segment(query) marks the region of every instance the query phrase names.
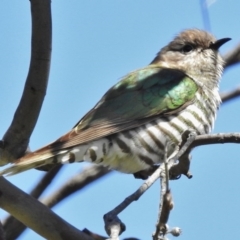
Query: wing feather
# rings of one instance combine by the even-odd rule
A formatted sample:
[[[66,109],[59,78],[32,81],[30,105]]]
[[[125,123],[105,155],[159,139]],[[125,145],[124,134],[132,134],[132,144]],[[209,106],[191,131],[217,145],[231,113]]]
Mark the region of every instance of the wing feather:
[[[96,105],[93,109],[88,112],[76,125],[72,130],[54,142],[40,149],[34,153],[35,158],[42,154],[52,156],[59,150],[64,150],[82,144],[123,131],[137,127],[161,116],[172,114],[176,114],[193,101],[195,94],[198,89],[197,84],[189,77],[182,72],[178,70],[163,68],[158,65],[150,65],[131,73],[126,76],[109,90]],[[25,161],[24,159],[33,157],[30,153],[17,162]]]

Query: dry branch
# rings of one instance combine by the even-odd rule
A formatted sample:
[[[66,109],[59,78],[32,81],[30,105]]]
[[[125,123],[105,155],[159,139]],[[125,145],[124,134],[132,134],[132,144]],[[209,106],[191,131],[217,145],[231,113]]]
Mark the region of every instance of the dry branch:
[[[54,206],[75,192],[80,190],[109,173],[111,171],[101,166],[95,165],[86,169],[70,179],[61,188],[57,190],[51,195],[42,201],[49,207],[53,207]],[[3,224],[6,236],[6,239],[15,239],[26,229],[25,225],[12,216],[8,216],[3,222]],[[31,191],[31,196],[38,198],[46,187],[50,184],[52,180],[56,175],[62,166],[57,166],[49,172],[45,174],[43,178],[39,182],[35,188]]]
[[[2,177],[0,177],[0,207],[14,216],[22,222],[27,226],[45,238],[51,240],[77,240],[75,239],[84,240],[92,240],[92,238],[87,236],[83,233],[62,219],[41,203],[19,189],[7,181]]]
[[[222,93],[220,94],[222,101],[222,103],[226,103],[227,101],[232,100],[235,98],[240,96],[240,87],[238,87],[233,90],[228,92]]]
[[[209,134],[197,136],[195,140],[191,145],[190,148],[191,148],[202,145],[216,144],[233,143],[240,143],[240,133],[219,133],[215,134]]]
[[[102,166],[96,165],[90,166],[92,167],[87,168],[83,171],[70,179],[62,186],[52,194],[46,198],[41,201],[47,206],[51,208],[57,204],[61,201],[77,191],[81,190],[89,184],[95,181],[100,179],[102,177],[111,172],[111,171],[106,168]]]
[[[14,217],[10,215],[3,221],[3,226],[5,233],[6,239],[17,239],[26,228],[26,226],[21,222]],[[58,173],[59,171],[62,167],[61,165],[58,165],[52,169],[43,176],[38,183],[31,192],[30,195],[31,196],[35,198],[39,198],[45,189],[50,185],[52,181]]]
[[[239,44],[223,56],[225,62],[224,71],[227,68],[240,62],[240,42]],[[237,87],[237,88],[225,93],[220,93],[222,101],[224,103],[235,98],[240,96],[240,87]]]
[[[236,64],[240,62],[240,42],[237,46],[230,51],[224,55],[225,64],[225,68],[229,67]]]
[[[27,148],[31,134],[34,128],[38,118],[46,91],[50,67],[52,34],[51,11],[51,0],[31,0],[32,26],[31,58],[29,70],[24,89],[21,99],[11,124],[3,138],[0,151],[0,165],[3,165],[7,163],[12,162],[23,155]]]

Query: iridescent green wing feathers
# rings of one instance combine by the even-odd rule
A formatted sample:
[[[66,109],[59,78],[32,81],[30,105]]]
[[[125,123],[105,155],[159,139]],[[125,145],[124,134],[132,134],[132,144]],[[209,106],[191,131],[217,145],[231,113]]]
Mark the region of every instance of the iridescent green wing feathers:
[[[149,66],[131,73],[126,76],[109,90],[91,111],[86,114],[69,134],[66,135],[59,139],[62,143],[61,148],[65,147],[66,148],[103,137],[112,134],[139,126],[163,114],[170,114],[181,110],[185,106],[191,103],[198,88],[195,82],[181,71],[159,67],[154,65]]]
[[[100,126],[125,124],[155,116],[176,110],[193,99],[198,87],[195,82],[180,71],[157,67],[150,66],[131,73],[124,78],[110,89],[93,109],[87,114],[83,118],[76,126],[77,131],[92,127]]]

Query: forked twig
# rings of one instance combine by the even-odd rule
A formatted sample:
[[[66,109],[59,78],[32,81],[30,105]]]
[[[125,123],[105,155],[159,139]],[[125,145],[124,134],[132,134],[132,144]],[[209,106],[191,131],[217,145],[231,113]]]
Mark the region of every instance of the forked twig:
[[[105,227],[106,231],[111,238],[110,239],[112,240],[119,239],[114,236],[112,239],[112,235],[115,235],[116,231],[117,228],[119,236],[125,229],[125,226],[117,216],[117,215],[129,206],[133,201],[137,201],[153,184],[161,175],[165,170],[165,164],[161,164],[157,169],[140,187],[139,189],[132,194],[125,198],[123,202],[122,202],[116,207],[112,210],[104,215],[104,217]],[[176,160],[180,158],[185,152],[189,147],[194,140],[196,136],[197,135],[189,131],[189,137],[188,137],[186,142],[177,152],[173,158],[173,154],[172,154],[168,161],[167,159],[168,165],[168,169],[169,169],[175,164]]]
[[[179,149],[178,150],[176,154],[172,154],[167,160],[167,152],[168,148],[166,147],[164,158],[164,161],[165,171],[162,172],[160,177],[161,183],[161,192],[159,208],[158,220],[156,226],[156,230],[154,234],[153,235],[153,240],[158,240],[163,239],[166,234],[171,232],[172,231],[168,232],[167,226],[167,222],[170,214],[170,212],[173,208],[173,201],[171,193],[169,187],[169,171],[173,166],[174,168],[174,163],[183,156],[188,150],[190,146],[195,139],[196,137],[196,133],[194,132],[187,131],[183,133],[182,138],[181,148]]]

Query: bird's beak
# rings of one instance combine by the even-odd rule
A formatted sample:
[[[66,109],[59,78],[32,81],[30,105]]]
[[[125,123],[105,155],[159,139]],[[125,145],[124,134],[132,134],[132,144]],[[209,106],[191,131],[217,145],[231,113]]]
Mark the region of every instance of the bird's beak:
[[[214,49],[212,50],[217,50],[224,44],[230,40],[232,39],[230,38],[223,38],[221,39],[220,39],[216,41],[215,42],[210,44],[209,48]]]

